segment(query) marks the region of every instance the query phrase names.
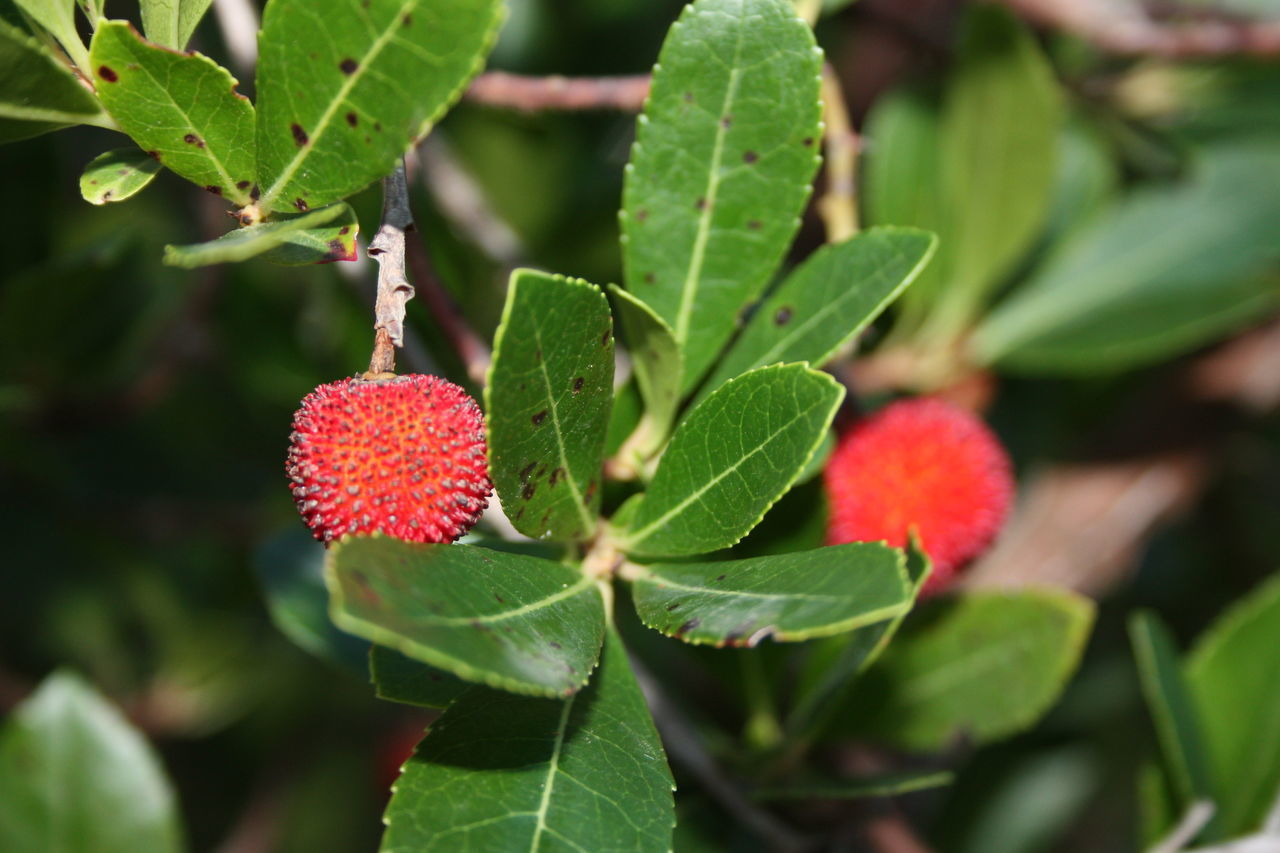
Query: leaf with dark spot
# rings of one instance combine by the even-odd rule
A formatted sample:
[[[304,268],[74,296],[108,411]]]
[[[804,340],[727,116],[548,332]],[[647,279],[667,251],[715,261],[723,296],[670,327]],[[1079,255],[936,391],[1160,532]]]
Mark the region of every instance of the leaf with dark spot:
[[[354,211],[345,203],[302,214],[278,214],[271,221],[240,228],[208,243],[185,246],[167,246],[164,259],[167,264],[190,268],[216,263],[243,261],[258,256],[273,263],[291,266],[343,260],[354,260],[356,256],[355,242],[358,228]]]
[[[486,396],[490,445],[490,470],[500,498],[510,506],[522,499],[531,503],[530,513],[514,525],[525,535],[562,540],[583,539],[593,534],[597,525],[598,494],[587,491],[589,482],[599,475],[612,396],[613,359],[607,302],[594,284],[528,270],[514,271],[501,324],[497,333]],[[605,327],[604,348],[596,346],[595,329]],[[539,469],[530,473],[529,461],[538,461]],[[548,477],[554,478],[557,487],[551,489]]]
[[[500,0],[409,0],[363,4],[358,0],[329,0],[320,11],[313,0],[271,0],[263,14],[257,86],[260,118],[257,125],[259,180],[263,187],[260,203],[267,211],[283,209],[300,196],[314,208],[344,198],[389,173],[408,145],[425,134],[480,67],[497,31],[501,8]],[[356,125],[348,116],[365,116],[379,135],[365,139],[338,128]],[[294,123],[306,129],[309,143],[301,146],[289,129]],[[321,62],[310,56],[320,45],[328,54]],[[407,27],[409,15],[425,17],[419,26]]]
[[[110,150],[98,156],[86,166],[80,180],[80,190],[84,199],[94,205],[125,200],[145,188],[161,170],[160,164],[146,153],[133,148]]]
[[[228,200],[241,207],[252,201],[240,184],[253,178],[255,169],[254,136],[254,107],[234,90],[236,83],[228,71],[202,55],[177,53],[144,41],[126,21],[107,21],[98,26],[89,51],[95,67],[113,69],[118,81],[98,89],[103,104],[122,129],[144,150],[158,152],[166,167],[200,187],[221,186]]]
[[[663,45],[625,179],[623,213],[625,279],[627,287],[669,325],[683,354],[681,394],[694,388],[734,332],[737,308],[758,296],[772,276],[796,230],[818,162],[817,153],[798,144],[801,139],[818,135],[820,123],[819,78],[822,62],[810,28],[797,18],[792,4],[778,0],[698,0],[687,7]],[[764,226],[748,236],[742,224],[753,218]],[[655,284],[644,284],[647,273],[654,276]],[[689,199],[690,203],[674,204],[671,199]]]
[[[769,636],[781,641],[799,641],[838,634],[863,626],[886,621],[907,612],[913,596],[906,579],[902,552],[877,543],[854,543],[783,555],[731,561],[731,572],[717,574],[725,562],[657,564],[633,568],[633,596],[638,616],[649,627],[691,643],[723,645],[754,645]],[[681,624],[669,614],[679,608]]]

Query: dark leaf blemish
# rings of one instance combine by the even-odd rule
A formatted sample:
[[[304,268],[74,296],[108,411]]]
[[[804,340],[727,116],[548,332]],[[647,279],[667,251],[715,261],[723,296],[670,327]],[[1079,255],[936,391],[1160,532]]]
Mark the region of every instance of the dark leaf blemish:
[[[666,610],[669,612],[673,611],[679,608],[682,602],[674,602],[666,607]]]
[[[530,500],[534,495],[536,491],[536,483],[527,483],[522,490],[521,497],[525,500]]]
[[[353,59],[348,57],[343,59],[339,64],[340,70],[345,74],[349,75],[354,73],[358,68],[358,63]]]
[[[700,619],[696,618],[692,618],[681,625],[675,632],[676,636],[681,636],[697,628],[700,624]]]
[[[183,138],[184,142],[195,145],[201,148],[205,148],[205,144],[199,136],[193,133],[186,133]]]
[[[295,142],[299,147],[304,146],[308,143],[309,139],[307,134],[300,124],[292,123],[290,129]]]
[[[242,191],[247,190],[250,186],[250,181],[246,180],[241,180],[236,183],[236,188]]]
[[[749,150],[743,153],[743,161],[749,165],[758,161],[759,157],[758,153],[754,151]]]
[[[527,482],[529,479],[537,463],[536,462],[531,462],[519,472],[519,479],[523,482]]]
[[[220,186],[216,185],[208,185],[203,188],[208,192],[220,196],[222,195],[222,190]]]
[[[116,83],[119,77],[113,69],[106,65],[101,65],[98,70],[98,76],[107,82]]]
[[[300,211],[306,212],[309,208],[309,205],[304,199],[299,197],[294,200],[293,206]]]
[[[358,124],[358,115],[352,111],[345,114],[345,119],[349,126],[355,128]]]
[[[574,380],[572,387],[573,394],[579,393],[582,389],[584,385],[584,377],[579,377]]]
[[[791,307],[787,306],[783,306],[777,310],[774,317],[774,321],[776,325],[781,326],[786,324],[792,319],[793,311]]]

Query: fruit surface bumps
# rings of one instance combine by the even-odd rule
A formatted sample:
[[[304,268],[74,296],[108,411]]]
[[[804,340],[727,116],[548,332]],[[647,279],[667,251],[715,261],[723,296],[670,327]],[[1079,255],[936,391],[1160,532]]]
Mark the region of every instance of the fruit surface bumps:
[[[895,547],[905,546],[913,526],[934,566],[924,591],[935,592],[948,584],[965,565],[989,546],[1006,518],[1014,490],[1010,461],[1001,443],[983,421],[970,412],[934,397],[896,401],[844,431],[825,469],[824,478],[829,500],[828,543],[882,540]]]
[[[286,466],[297,508],[316,539],[326,542],[344,535],[379,532],[407,541],[437,543],[453,541],[469,529],[485,509],[492,486],[488,475],[483,414],[474,400],[459,387],[436,376],[414,374],[385,379],[346,379],[320,386],[306,397],[295,415]]]

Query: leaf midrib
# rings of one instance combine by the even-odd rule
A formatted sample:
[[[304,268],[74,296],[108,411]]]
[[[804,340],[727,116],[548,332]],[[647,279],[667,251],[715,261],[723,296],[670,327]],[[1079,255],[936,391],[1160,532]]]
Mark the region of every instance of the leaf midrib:
[[[675,337],[682,351],[688,339],[689,327],[705,261],[705,249],[709,240],[711,222],[714,215],[718,190],[721,181],[720,168],[728,129],[723,121],[717,121],[715,141],[713,147],[707,185],[703,197],[705,201],[700,215],[689,266],[681,294],[681,299],[677,314]],[[741,71],[737,66],[741,55],[743,30],[740,26],[735,47],[734,59],[721,108],[716,115],[721,116],[729,115],[738,85]]]
[[[847,595],[796,593],[788,593],[772,594],[729,589],[694,586],[682,583],[644,568],[640,581],[651,582],[664,588],[672,588],[696,593],[726,597],[742,597],[766,600],[776,600],[787,601],[791,600],[824,602],[847,600],[853,596]]]
[[[589,535],[592,529],[592,520],[577,484],[576,473],[568,460],[558,412],[558,405],[551,382],[545,359],[538,359],[539,366],[548,402],[560,461],[566,472],[565,480],[571,492],[573,505],[580,521],[582,535]],[[532,324],[537,349],[540,353],[542,349],[541,331],[536,317]]]
[[[820,406],[820,401],[803,409],[792,419],[769,435],[760,445],[741,457],[683,500],[653,521],[636,531],[626,539],[625,546],[633,549],[651,535],[653,531],[666,523],[696,501],[757,454],[762,452],[776,440],[779,436]],[[813,451],[816,442],[810,447],[809,456]],[[639,512],[643,512],[644,506],[640,505]],[[795,475],[798,475],[801,469],[797,468]],[[651,496],[646,496],[645,500],[650,500]]]
[[[415,620],[415,624],[431,627],[452,627],[471,626],[477,623],[490,624],[502,622],[531,613],[578,595],[592,586],[594,580],[584,576],[573,584],[555,593],[513,609],[494,613],[459,617],[429,617]]]
[[[531,853],[537,853],[543,833],[548,831],[547,817],[555,784],[559,761],[562,752],[570,714],[576,698],[576,694],[566,699],[560,718],[543,788],[543,793],[536,815],[537,819],[529,849]]]
[[[131,42],[130,35],[121,31],[121,40],[127,51],[139,59],[138,65],[151,81],[153,85],[161,91],[173,108],[181,117],[188,127],[199,132],[206,144],[200,150],[204,151],[204,156],[216,169],[224,185],[224,194],[236,204],[247,204],[250,196],[237,188],[235,180],[226,169],[221,160],[209,145],[208,134],[202,126],[198,126],[172,96],[167,86],[159,81],[148,66],[145,56],[139,56],[134,49],[135,45]],[[198,59],[194,56],[184,56],[183,59]],[[205,59],[208,63],[213,61]]]
[[[856,288],[850,287],[839,297],[823,306],[809,318],[792,329],[758,359],[760,365],[770,364],[796,340],[804,336],[809,330],[848,303],[856,300],[858,293]],[[913,279],[920,269],[927,256],[923,256],[903,277],[899,285],[877,303],[861,322],[846,332],[840,343],[856,334],[867,325],[869,318],[873,317],[896,298],[902,287]],[[873,275],[864,280],[864,284],[871,280],[885,277],[885,268],[906,257],[906,253],[895,247],[890,259],[886,260]],[[815,367],[820,366],[830,352],[840,348],[838,344],[826,352],[816,355],[812,360]]]
[[[261,196],[259,204],[263,210],[270,210],[273,202],[305,161],[315,149],[316,144],[331,125],[334,116],[351,91],[386,45],[393,40],[397,28],[405,13],[418,5],[419,0],[406,0],[394,16],[390,17],[384,30],[357,62],[357,68],[347,76],[325,110],[315,128],[308,129],[309,137],[308,142],[298,150],[274,182]]]

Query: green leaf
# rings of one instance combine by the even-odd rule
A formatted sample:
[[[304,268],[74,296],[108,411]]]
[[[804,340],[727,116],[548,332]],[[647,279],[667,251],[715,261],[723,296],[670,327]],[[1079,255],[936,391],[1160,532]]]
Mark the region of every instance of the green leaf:
[[[863,198],[868,221],[876,225],[915,226],[941,234],[946,225],[941,187],[939,146],[941,118],[938,98],[915,88],[902,88],[888,93],[876,101],[866,120],[865,134],[867,153],[865,158]],[[937,289],[941,283],[942,256],[948,248],[944,239],[941,249],[918,275],[914,284],[903,295],[899,308],[915,319],[928,312],[937,301]]]
[[[346,538],[329,548],[325,573],[332,596],[331,617],[344,630],[470,681],[513,692],[539,696],[564,696],[584,685],[599,653],[605,626],[604,610],[596,583],[573,567],[533,557],[462,545],[426,545],[377,536]]]
[[[1050,66],[1028,29],[1009,10],[993,5],[971,5],[964,21],[958,62],[949,85],[942,118],[939,170],[948,224],[940,234],[945,249],[944,284],[936,310],[939,322],[967,322],[992,290],[1026,252],[1044,224],[1051,200],[1056,168],[1057,144],[1063,117],[1062,98]]]
[[[612,322],[607,301],[599,288],[584,281],[528,270],[516,270],[512,275],[503,317],[495,338],[494,353],[485,394],[489,438],[490,472],[503,505],[516,530],[534,538],[581,541],[595,533],[600,494],[601,467],[611,405],[614,361]]]
[[[109,703],[76,675],[55,673],[13,713],[0,733],[0,847],[7,853],[51,853],[65,850],[80,853],[176,853],[183,848],[174,795],[156,754],[140,733]]]
[[[257,87],[259,103],[257,138],[262,210],[310,209],[340,200],[391,172],[403,152],[430,129],[481,66],[496,33],[503,8],[497,0],[285,0],[271,0],[264,13]]]
[[[16,141],[75,124],[109,125],[109,120],[93,96],[59,60],[34,38],[6,21],[0,19],[0,142]]]
[[[636,428],[643,414],[645,404],[635,382],[627,382],[622,388],[618,389],[613,402],[608,428],[606,433],[605,456],[610,457],[617,453]]]
[[[1038,274],[989,315],[974,335],[973,346],[979,360],[1018,372],[1077,373],[1120,370],[1161,359],[1201,344],[1280,305],[1280,284],[1262,273],[1280,254],[1280,196],[1256,192],[1258,175],[1280,171],[1280,154],[1273,145],[1241,142],[1206,150],[1192,179],[1180,185],[1138,191],[1096,216],[1044,264]]]
[[[141,16],[146,35],[154,43],[177,50],[183,50],[199,22],[209,7],[211,0],[141,0]]]
[[[1169,775],[1179,810],[1184,810],[1200,799],[1216,800],[1198,719],[1179,666],[1177,646],[1164,623],[1152,612],[1140,611],[1132,614],[1128,625],[1141,687],[1154,723],[1165,769]],[[1210,836],[1218,834],[1207,829]]]
[[[735,544],[758,523],[770,506],[789,489],[821,443],[843,396],[843,388],[827,375],[797,364],[761,368],[729,381],[695,408],[676,430],[620,544],[628,553],[657,557],[683,556],[708,552]]]
[[[355,259],[354,240],[359,227],[354,211],[344,202],[302,214],[282,214],[270,221],[237,229],[206,243],[165,246],[164,263],[189,269],[212,264],[243,261],[258,256],[279,263],[289,265]]]
[[[95,30],[103,14],[106,0],[77,0],[78,4],[89,23]]]
[[[254,169],[253,105],[235,90],[237,82],[228,71],[203,55],[178,53],[143,40],[127,21],[110,21],[101,23],[93,38],[90,53],[94,79],[102,104],[125,132],[143,149],[176,174],[243,207],[252,201]]]
[[[408,657],[390,649],[375,645],[369,649],[368,658],[369,670],[378,698],[399,703],[430,708],[445,708],[472,685],[449,673]]]
[[[1275,676],[1280,670],[1280,575],[1269,580],[1221,616],[1211,628],[1202,635],[1186,661],[1185,679],[1200,721],[1212,773],[1220,792],[1218,822],[1226,838],[1258,829],[1280,790],[1280,680]]]
[[[359,225],[354,209],[343,202],[320,210],[327,211],[335,207],[340,211],[337,217],[320,226],[291,230],[284,235],[279,231],[274,232],[274,238],[285,237],[282,241],[258,255],[263,260],[283,266],[297,266],[345,261],[354,261],[358,260],[357,240]],[[288,220],[307,216],[307,214],[277,214],[273,221]]]
[[[902,771],[855,779],[821,780],[791,784],[784,786],[760,788],[753,792],[754,799],[767,801],[803,800],[808,801],[817,799],[836,800],[848,800],[875,797],[889,797],[951,785],[954,780],[954,773],[944,770],[927,770],[923,771]]]
[[[757,309],[750,322],[705,383],[701,394],[706,394],[733,377],[760,366],[776,363],[806,361],[819,367],[868,326],[902,293],[929,261],[937,242],[928,232],[901,228],[874,228],[835,245],[826,245],[814,253]]]
[[[254,570],[262,587],[270,619],[280,631],[298,646],[317,657],[357,673],[363,673],[367,666],[369,642],[339,631],[329,617],[329,594],[324,581],[325,548],[304,529],[292,529],[269,538],[254,551]]]
[[[387,826],[381,853],[452,853],[456,851],[590,851],[594,853],[668,853],[674,824],[673,783],[660,741],[618,636],[608,633],[599,670],[586,690],[564,701],[515,697],[474,687],[457,700],[431,728],[400,776],[384,818]]]
[[[75,0],[13,0],[13,2],[59,42],[70,58],[82,69],[87,71],[89,67],[89,55],[76,29],[75,12]]]
[[[820,130],[819,79],[821,60],[810,31],[786,0],[696,0],[671,29],[654,70],[652,90],[639,125],[625,181],[622,222],[626,287],[670,325],[685,357],[681,391],[694,387],[734,330],[738,314],[766,285],[793,237],[817,167]]]
[[[968,591],[960,595],[932,601],[908,619],[877,662],[864,675],[857,694],[881,697],[876,703],[852,701],[845,706],[843,726],[853,733],[868,735],[898,747],[918,751],[939,750],[961,735],[978,745],[1009,736],[1034,724],[1053,704],[1077,666],[1095,614],[1092,602],[1070,592],[1046,588],[1003,592]]]
[[[932,563],[913,536],[906,549],[904,566],[907,585],[907,605],[900,614],[888,621],[862,627],[844,636],[832,637],[810,645],[808,657],[799,675],[794,706],[786,721],[787,731],[808,738],[820,731],[858,676],[877,660],[899,628],[932,570]]]
[[[644,400],[649,432],[641,452],[656,451],[665,439],[675,416],[680,399],[680,378],[682,374],[682,353],[669,325],[646,304],[630,293],[614,285],[609,288],[615,299],[614,304],[626,338],[627,349],[631,356],[637,385]]]
[[[651,628],[690,643],[752,647],[767,637],[788,643],[825,636],[888,620],[905,613],[911,602],[900,551],[876,543],[852,543],[792,554],[705,563],[659,564],[632,568],[635,607],[642,621]]]
[[[160,163],[145,153],[132,148],[108,150],[92,160],[86,167],[80,179],[80,191],[84,199],[94,205],[122,201],[131,197],[148,185],[160,171]]]

